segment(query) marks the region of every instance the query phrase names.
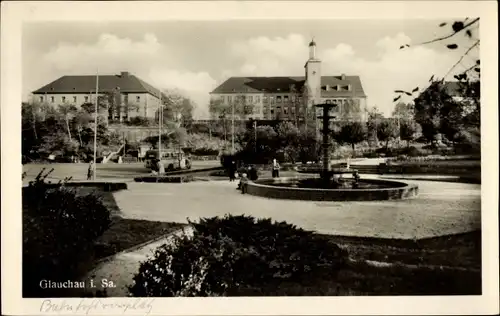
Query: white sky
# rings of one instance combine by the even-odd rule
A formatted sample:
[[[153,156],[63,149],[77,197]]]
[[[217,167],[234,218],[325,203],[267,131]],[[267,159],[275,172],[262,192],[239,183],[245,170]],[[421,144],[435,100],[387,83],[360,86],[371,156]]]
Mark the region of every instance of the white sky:
[[[424,85],[432,75],[443,76],[473,42],[460,33],[445,42],[399,50],[400,45],[419,43],[450,32],[450,26],[438,27],[443,20],[338,20],[308,20],[198,21],[120,22],[35,22],[24,25],[22,42],[23,84],[23,99],[27,98],[30,92],[64,75],[93,74],[97,66],[101,74],[113,74],[122,71],[129,71],[159,88],[179,89],[196,102],[195,116],[202,117],[207,114],[208,93],[230,76],[270,76],[303,75],[305,62],[308,57],[308,43],[313,35],[318,47],[317,55],[322,61],[322,75],[359,75],[368,98],[368,107],[376,106],[389,116],[393,109],[394,90],[408,90]],[[479,55],[479,49],[475,49],[463,62],[464,66],[471,65]],[[457,43],[460,47],[456,50],[448,50],[444,45],[450,43]],[[478,29],[472,34],[478,38]]]

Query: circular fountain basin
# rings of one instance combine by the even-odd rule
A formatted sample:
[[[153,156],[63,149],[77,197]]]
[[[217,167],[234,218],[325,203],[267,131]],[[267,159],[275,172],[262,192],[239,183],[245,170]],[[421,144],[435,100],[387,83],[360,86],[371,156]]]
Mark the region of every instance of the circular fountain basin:
[[[311,201],[363,201],[394,200],[405,199],[413,197],[418,194],[418,186],[398,181],[375,179],[359,179],[356,188],[352,188],[350,185],[337,187],[326,187],[320,178],[302,177],[292,177],[290,178],[270,178],[260,179],[256,181],[249,181],[244,184],[243,191],[248,194],[258,196],[277,199],[302,200]]]

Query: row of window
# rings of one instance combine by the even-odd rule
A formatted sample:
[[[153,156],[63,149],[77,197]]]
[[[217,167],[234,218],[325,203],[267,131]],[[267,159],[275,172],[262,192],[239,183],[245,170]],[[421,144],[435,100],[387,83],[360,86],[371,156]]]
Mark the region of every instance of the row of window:
[[[245,96],[234,96],[228,95],[230,96],[221,96],[221,102],[229,104],[240,101],[251,103],[260,103],[261,99],[261,96],[251,96],[253,95]],[[290,96],[286,95],[282,96],[278,95],[279,96],[263,96],[261,100],[265,103],[279,103],[292,101],[293,102],[298,101],[299,97],[294,95]]]
[[[263,113],[266,114],[274,114],[276,109],[276,113],[281,113],[281,107],[279,106],[275,108],[277,109],[265,107],[263,109]],[[287,108],[289,107],[284,107],[282,112],[284,115],[288,115],[289,113],[292,115],[294,115],[296,111],[294,107]],[[298,110],[299,114],[303,112],[303,108],[301,106]]]
[[[61,96],[61,102],[63,103],[67,102],[67,100],[66,96]],[[84,103],[88,103],[89,101],[89,96],[84,96]],[[53,96],[50,97],[50,102],[53,103],[55,103],[55,97]],[[40,96],[39,99],[40,102],[44,102],[45,100],[44,96]],[[140,102],[141,101],[141,97],[140,96],[136,96],[136,102]],[[73,101],[71,102],[76,103],[77,101],[77,96],[73,96]]]

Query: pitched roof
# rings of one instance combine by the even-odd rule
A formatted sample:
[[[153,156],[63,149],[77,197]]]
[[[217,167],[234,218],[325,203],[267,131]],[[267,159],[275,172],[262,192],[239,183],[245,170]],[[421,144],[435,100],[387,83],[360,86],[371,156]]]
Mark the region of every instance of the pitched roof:
[[[130,93],[148,93],[158,98],[159,96],[159,90],[136,76],[123,71],[120,75],[99,75],[99,91],[106,92],[110,92],[119,87],[121,92]],[[58,93],[88,93],[95,92],[96,86],[96,75],[80,75],[78,76],[63,76],[56,80],[34,91],[33,94]],[[166,95],[162,93],[163,97],[166,98]]]
[[[216,94],[233,93],[278,93],[282,92],[289,93],[293,85],[299,93],[305,84],[305,77],[301,77],[232,77],[228,79],[214,90],[210,93]],[[321,76],[322,93],[322,97],[366,97],[359,76]],[[351,86],[349,90],[335,89],[338,86],[342,87],[347,85]],[[327,86],[332,87],[327,91]]]

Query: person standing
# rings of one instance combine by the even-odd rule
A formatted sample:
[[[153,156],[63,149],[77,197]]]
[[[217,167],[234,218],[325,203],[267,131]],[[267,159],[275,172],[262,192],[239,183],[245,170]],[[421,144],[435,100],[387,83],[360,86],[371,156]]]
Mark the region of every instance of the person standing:
[[[279,173],[280,167],[279,162],[275,159],[273,159],[272,168],[272,177],[275,178],[279,178]]]
[[[87,180],[92,180],[94,173],[94,169],[95,167],[93,161],[90,161],[87,173]]]
[[[229,168],[228,173],[229,171],[229,179],[232,183],[236,179],[235,174],[237,170],[236,166],[236,162],[233,160],[230,165]]]

